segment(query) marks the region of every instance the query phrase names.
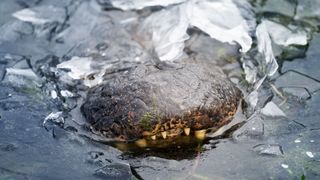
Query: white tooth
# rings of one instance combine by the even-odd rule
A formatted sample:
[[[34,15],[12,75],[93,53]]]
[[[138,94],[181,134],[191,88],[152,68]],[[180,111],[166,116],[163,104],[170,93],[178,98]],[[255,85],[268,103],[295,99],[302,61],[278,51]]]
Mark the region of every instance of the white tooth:
[[[184,133],[188,136],[190,133],[190,128],[184,128]]]
[[[140,139],[136,141],[135,142],[135,143],[138,147],[143,148],[147,147],[147,141],[144,139]]]
[[[151,137],[152,140],[156,140],[156,135],[154,135],[152,136]]]
[[[206,134],[206,130],[197,130],[199,131],[195,131],[195,137],[200,140],[203,140],[204,139]]]
[[[161,132],[162,137],[163,137],[165,140],[167,136],[167,132],[165,131],[163,132]]]

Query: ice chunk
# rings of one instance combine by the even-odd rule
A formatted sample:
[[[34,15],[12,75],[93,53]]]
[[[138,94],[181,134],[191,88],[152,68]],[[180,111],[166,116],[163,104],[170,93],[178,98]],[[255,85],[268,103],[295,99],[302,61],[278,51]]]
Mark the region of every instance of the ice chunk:
[[[6,69],[6,73],[3,79],[4,82],[7,82],[19,88],[27,88],[25,87],[31,88],[33,89],[41,86],[41,79],[35,74],[33,70],[29,69],[8,68],[6,68]]]
[[[160,60],[166,60],[171,61],[175,60],[181,56],[183,52],[184,45],[184,41],[188,39],[189,37],[186,32],[189,25],[185,10],[185,5],[181,6],[175,6],[168,9],[165,9],[159,12],[153,14],[146,19],[143,26],[143,31],[145,32],[151,30],[152,38],[152,42],[156,52]]]
[[[71,78],[76,79],[82,79],[86,77],[88,75],[92,73],[93,73],[92,70],[91,66],[92,58],[90,57],[78,57],[74,56],[76,57],[72,57],[72,59],[68,61],[62,62],[62,63],[57,65],[57,68],[61,68],[70,69],[70,71],[68,74]]]
[[[289,71],[287,72],[278,78],[276,79],[275,84],[278,87],[289,88],[298,88],[306,89],[310,92],[308,93],[312,93],[320,89],[320,83],[317,81],[301,74],[291,71]],[[294,94],[299,96],[303,95],[300,91],[299,94]]]
[[[284,112],[273,102],[272,101],[268,103],[267,103],[265,107],[262,110],[261,108],[261,113],[267,116],[276,117],[284,117],[286,116]]]
[[[89,86],[87,87],[92,87],[102,82],[103,80],[102,78],[104,74],[106,69],[112,67],[112,64],[103,63],[99,64],[99,62],[95,62],[91,57],[81,57],[73,56],[71,60],[63,62],[57,65],[57,68],[62,69],[66,69],[70,70],[67,75],[74,79],[80,79],[84,80],[84,85]]]
[[[273,53],[271,40],[267,29],[267,25],[265,21],[261,21],[263,22],[261,23],[257,26],[256,33],[258,44],[258,50],[265,58],[265,62],[261,62],[261,64],[259,65],[265,66],[266,72],[264,73],[271,77],[277,70],[279,66],[275,58]]]
[[[187,1],[188,0],[112,0],[111,2],[112,6],[125,10],[129,10],[136,9],[136,10],[146,8],[144,7],[157,6],[166,6],[174,4],[176,4]]]
[[[32,79],[36,79],[38,78],[36,74],[30,69],[19,69],[11,68],[7,68],[6,71],[7,75],[11,75],[22,76]]]
[[[301,143],[301,140],[299,139],[297,139],[293,142],[297,143]]]
[[[242,15],[240,10],[232,0],[203,1],[197,0],[187,2],[187,14],[191,25],[195,26],[207,33],[213,38],[218,40],[222,42],[226,42],[234,44],[235,42],[239,43],[242,48],[242,52],[247,52],[251,48],[252,40],[248,32],[252,30],[247,21]]]
[[[63,22],[66,16],[66,14],[65,9],[52,6],[39,6],[28,9],[29,8],[18,11],[14,13],[13,12],[13,16],[22,21],[29,22],[40,25],[43,24],[50,22]]]
[[[262,119],[259,115],[253,114],[249,119],[247,123],[246,123],[240,128],[233,133],[233,137],[236,139],[239,139],[247,137],[256,138],[261,138],[264,134],[264,123]]]
[[[319,33],[315,33],[310,43],[309,44],[308,50],[306,54],[306,57],[294,60],[295,61],[285,61],[282,67],[282,71],[283,73],[289,70],[294,70],[301,73],[305,74],[318,80],[320,80],[320,75],[319,71],[320,63],[319,59],[320,55],[320,50],[319,52],[320,46],[320,35]]]
[[[265,2],[264,3],[266,4],[262,7],[262,11],[265,12],[273,13],[278,14],[282,14],[290,17],[294,16],[295,10],[295,3],[293,3],[290,1],[285,0],[281,1],[277,0],[269,0]]]
[[[58,124],[63,124],[64,122],[64,118],[62,116],[63,112],[59,111],[60,112],[53,112],[48,115],[44,120],[43,122],[43,126],[45,126],[48,121],[51,121]]]
[[[52,99],[56,99],[58,97],[57,94],[55,90],[51,90],[50,94],[51,94]]]
[[[60,92],[63,97],[74,97],[74,94],[71,92],[67,90],[61,90]]]
[[[96,176],[103,179],[134,179],[132,174],[131,171],[130,166],[129,164],[119,163],[112,163],[96,170],[94,174]]]
[[[281,164],[281,165],[284,169],[288,169],[290,167],[286,164]]]
[[[298,1],[297,11],[296,16],[295,18],[299,19],[306,18],[315,18],[320,17],[320,1],[316,0],[300,0],[302,1]]]
[[[252,15],[250,5],[244,1],[237,1],[238,5],[231,0],[223,0],[211,1],[207,0],[203,1],[197,0],[190,0],[183,3],[176,5],[155,13],[148,17],[143,24],[140,33],[146,31],[152,35],[152,45],[148,45],[154,48],[160,60],[165,61],[173,61],[179,58],[183,53],[184,43],[189,37],[186,32],[188,27],[194,26],[210,35],[210,37],[218,40],[222,42],[226,42],[232,44],[239,43],[243,52],[247,52],[251,48],[252,40],[249,34],[249,32],[253,30],[255,26]],[[246,17],[245,17],[241,14],[246,14]]]
[[[283,151],[281,146],[277,144],[260,144],[253,147],[253,149],[254,151],[260,153],[258,154],[267,155],[273,155],[278,156],[283,155]]]
[[[247,97],[248,98],[246,98],[248,102],[249,102],[251,107],[254,108],[255,108],[258,102],[258,94],[259,96],[258,91],[254,90],[256,91],[251,92]]]
[[[306,153],[308,157],[313,158],[314,158],[314,156],[312,152],[308,151]]]
[[[2,41],[14,41],[20,38],[22,34],[27,35],[31,35],[33,32],[33,27],[29,24],[24,22],[18,21],[10,21],[4,24],[5,25],[0,26],[0,33],[1,31],[0,38],[0,43],[1,45]]]
[[[282,88],[283,91],[299,98],[305,100],[311,98],[311,94],[308,92],[306,88],[298,87],[286,87]]]
[[[264,20],[263,22],[264,22],[273,41],[274,42],[279,45],[287,46],[292,45],[306,45],[307,43],[307,33],[303,31],[298,31],[294,32],[294,31],[289,29],[282,25],[268,20]]]
[[[244,70],[245,74],[245,77],[246,81],[252,84],[256,82],[258,78],[257,76],[258,70],[256,66],[255,66],[251,60],[247,60],[243,58],[242,59],[242,66]]]

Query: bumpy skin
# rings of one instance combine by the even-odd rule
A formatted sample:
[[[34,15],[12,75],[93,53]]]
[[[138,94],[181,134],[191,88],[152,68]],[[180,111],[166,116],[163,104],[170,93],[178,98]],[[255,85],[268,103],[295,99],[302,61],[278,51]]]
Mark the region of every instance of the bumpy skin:
[[[196,63],[185,63],[178,66],[180,67],[167,67],[161,70],[153,66],[148,66],[139,64],[124,72],[120,72],[115,75],[106,75],[108,80],[103,84],[91,89],[88,94],[85,102],[82,107],[82,111],[89,123],[97,130],[103,133],[105,136],[115,138],[120,137],[126,140],[135,140],[144,137],[149,137],[153,135],[159,136],[161,132],[165,131],[169,132],[178,129],[189,128],[193,131],[215,127],[219,127],[229,122],[230,118],[235,112],[241,97],[241,92],[230,82],[222,71],[216,66],[208,66],[204,64]]]

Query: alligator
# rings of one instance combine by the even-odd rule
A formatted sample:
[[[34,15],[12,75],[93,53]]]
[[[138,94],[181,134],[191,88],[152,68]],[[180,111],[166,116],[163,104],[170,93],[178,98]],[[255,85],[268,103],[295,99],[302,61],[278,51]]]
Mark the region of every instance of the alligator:
[[[208,130],[214,131],[230,122],[237,109],[242,96],[241,91],[229,80],[220,67],[214,64],[198,61],[194,61],[189,58],[174,65],[164,65],[160,66],[156,63],[147,65],[142,63],[134,63],[124,70],[111,73],[106,73],[107,79],[105,82],[90,89],[82,106],[81,110],[87,121],[93,129],[99,132],[104,136],[122,142],[140,142],[140,146],[145,146],[147,141],[154,142],[158,140],[179,138],[192,135],[198,139],[204,139]]]

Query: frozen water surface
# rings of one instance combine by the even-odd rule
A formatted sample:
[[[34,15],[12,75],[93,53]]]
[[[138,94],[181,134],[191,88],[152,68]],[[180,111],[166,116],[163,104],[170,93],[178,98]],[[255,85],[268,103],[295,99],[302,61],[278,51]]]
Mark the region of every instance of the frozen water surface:
[[[273,0],[234,1],[228,0],[213,1],[179,0],[173,1],[73,0],[0,0],[0,179],[303,179],[319,179],[320,166],[319,157],[320,122],[319,23],[320,4],[318,0],[277,1]],[[242,122],[238,127],[222,129],[225,133],[195,148],[186,146],[163,150],[151,150],[145,149],[137,153],[123,152],[109,145],[107,139],[95,134],[90,130],[80,112],[79,107],[88,87],[93,86],[112,77],[113,72],[123,73],[135,63],[156,63],[160,60],[169,60],[189,57],[222,66],[227,75],[243,90],[248,107],[238,114],[235,120]],[[141,38],[144,28],[151,27],[153,37],[147,36]],[[284,57],[299,57],[288,60]]]

